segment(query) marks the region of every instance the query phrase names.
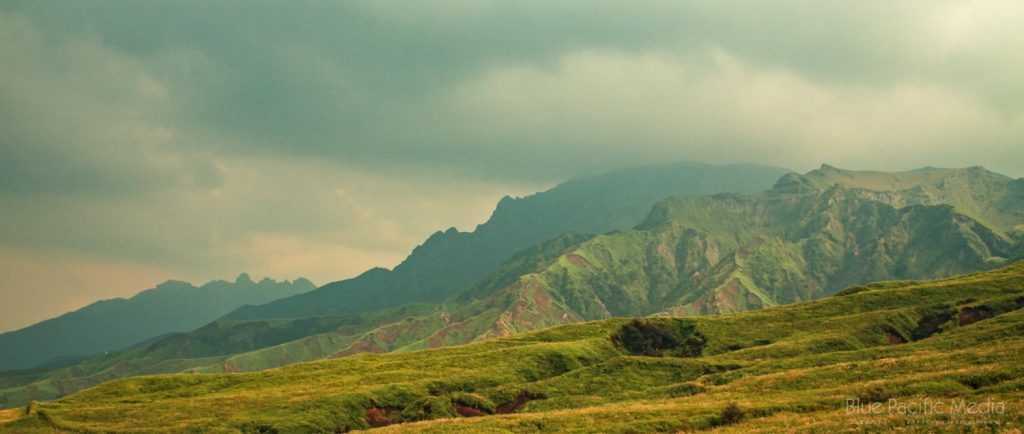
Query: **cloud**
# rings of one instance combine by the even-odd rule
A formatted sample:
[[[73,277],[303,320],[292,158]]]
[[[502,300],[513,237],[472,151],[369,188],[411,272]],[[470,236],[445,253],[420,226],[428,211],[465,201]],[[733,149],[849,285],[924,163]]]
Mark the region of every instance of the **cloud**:
[[[770,74],[783,71],[822,88],[880,93],[915,87],[952,94],[1009,123],[1024,109],[1023,60],[1015,54],[1024,48],[1024,33],[1017,24],[1024,15],[1020,2],[997,0],[828,3],[794,0],[765,4],[731,1],[709,4],[661,1],[473,2],[450,0],[439,2],[354,1],[350,2],[309,2],[300,6],[269,2],[119,2],[71,3],[55,6],[13,1],[11,8],[59,35],[91,35],[108,50],[144,67],[176,104],[166,104],[165,123],[173,119],[176,147],[245,155],[250,153],[335,159],[350,165],[412,168],[428,164],[478,177],[483,175],[553,182],[552,169],[590,172],[621,162],[617,155],[543,152],[519,153],[513,149],[560,137],[546,132],[525,136],[519,143],[502,143],[467,133],[504,121],[504,116],[458,118],[464,114],[446,107],[448,93],[502,70],[553,71],[581,53],[619,53],[632,57],[657,56],[669,63],[687,59],[689,69],[718,68],[713,52],[725,53],[752,71]],[[629,140],[642,156],[661,145]],[[578,148],[588,144],[563,141],[543,148]],[[685,145],[671,157],[691,158]],[[800,128],[816,128],[811,119]],[[575,155],[575,161],[551,161]],[[619,137],[635,129],[622,129]]]
[[[906,83],[878,88],[861,84],[837,85],[817,82],[792,70],[759,68],[717,48],[685,57],[665,52],[635,53],[588,51],[568,53],[553,67],[507,67],[494,69],[453,90],[443,105],[454,110],[441,116],[465,123],[466,142],[491,143],[531,155],[543,155],[559,162],[595,155],[620,161],[642,162],[669,159],[683,155],[702,161],[731,162],[745,159],[804,170],[829,160],[845,166],[904,169],[927,165],[956,166],[981,159],[992,168],[1018,173],[1024,162],[1018,146],[1024,127],[1024,116],[1005,116],[970,95],[925,83]],[[977,148],[988,149],[993,157],[978,156]]]
[[[312,1],[299,4],[271,1],[8,1],[0,7],[0,248],[27,271],[0,283],[0,292],[17,300],[48,266],[59,277],[88,260],[96,273],[50,283],[83,288],[111,287],[114,295],[147,277],[172,276],[198,281],[247,271],[279,277],[305,276],[321,282],[351,276],[372,265],[393,265],[429,233],[453,225],[466,230],[483,221],[503,194],[527,194],[577,174],[657,161],[760,162],[803,170],[827,162],[838,166],[883,169],[981,164],[1014,176],[1024,176],[1024,26],[1024,5],[1014,0],[867,2],[780,1],[771,3],[577,0],[559,1]],[[124,272],[125,286],[106,278]],[[40,252],[60,252],[44,262]]]
[[[171,113],[177,108],[165,84],[151,72],[152,66],[123,55],[106,47],[94,36],[50,38],[21,16],[0,13],[0,51],[5,61],[4,76],[0,83],[0,115],[5,121],[0,126],[0,190],[17,193],[104,194],[134,194],[151,189],[187,187],[217,183],[217,175],[201,156],[171,148],[180,137]]]

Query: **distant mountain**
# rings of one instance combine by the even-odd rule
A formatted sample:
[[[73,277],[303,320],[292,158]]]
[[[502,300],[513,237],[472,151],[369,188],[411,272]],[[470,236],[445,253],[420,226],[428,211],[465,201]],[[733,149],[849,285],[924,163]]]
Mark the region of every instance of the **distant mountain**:
[[[516,252],[567,232],[599,233],[632,227],[643,219],[653,203],[665,197],[729,192],[752,193],[765,190],[787,171],[779,168],[753,165],[711,165],[695,163],[677,163],[641,167],[571,180],[544,192],[517,199],[506,197],[499,202],[491,218],[471,233],[460,232],[453,228],[433,234],[404,261],[392,270],[375,268],[355,278],[328,284],[314,291],[258,306],[246,306],[228,315],[226,319],[294,318],[359,313],[414,302],[438,302],[462,290],[495,270]]]
[[[242,305],[264,302],[309,291],[316,287],[309,281],[301,278],[293,282],[277,282],[267,278],[255,283],[244,273],[233,282],[219,280],[197,287],[185,282],[168,281],[127,299],[120,298],[96,302],[73,312],[18,330],[0,334],[0,370],[25,368],[65,356],[89,356],[108,351],[121,349],[144,340],[168,333],[190,330],[207,323]]]

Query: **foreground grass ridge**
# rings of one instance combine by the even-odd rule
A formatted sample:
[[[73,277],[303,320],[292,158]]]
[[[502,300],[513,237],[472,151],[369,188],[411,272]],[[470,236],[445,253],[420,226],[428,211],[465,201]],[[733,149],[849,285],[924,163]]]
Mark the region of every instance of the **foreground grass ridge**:
[[[53,402],[33,403],[28,415],[6,415],[0,432],[330,432],[371,429],[383,432],[594,431],[635,432],[710,429],[741,432],[903,428],[924,431],[970,423],[988,429],[1007,429],[1024,423],[1024,264],[1018,263],[999,270],[928,282],[887,282],[855,287],[818,301],[713,317],[614,319],[568,325],[460,346],[390,354],[362,354],[251,373],[161,375],[112,381]],[[1003,403],[1000,414],[846,414],[849,399],[865,402],[896,401],[909,407],[931,400]]]

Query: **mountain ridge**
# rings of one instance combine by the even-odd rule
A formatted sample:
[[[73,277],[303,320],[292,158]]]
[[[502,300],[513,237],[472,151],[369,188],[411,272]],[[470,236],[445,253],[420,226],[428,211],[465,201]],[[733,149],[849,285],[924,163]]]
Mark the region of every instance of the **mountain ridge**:
[[[759,195],[722,194],[665,199],[654,206],[643,223],[635,229],[596,236],[566,250],[543,271],[522,275],[505,288],[469,289],[478,299],[446,311],[446,325],[410,343],[406,337],[389,346],[386,336],[396,336],[404,324],[397,323],[338,352],[339,357],[359,351],[396,351],[459,344],[558,324],[615,317],[658,314],[680,316],[739,311],[815,299],[849,286],[871,280],[935,278],[994,268],[1020,257],[1014,250],[1014,241],[992,228],[964,214],[951,204],[891,206],[856,188],[836,184],[796,193],[776,188]],[[772,217],[765,227],[759,227],[759,213]],[[948,173],[978,172],[972,169],[948,169]],[[810,266],[807,258],[828,258]],[[603,269],[614,270],[602,275],[591,271]],[[690,265],[679,270],[677,259]],[[473,297],[456,296],[464,302]]]
[[[504,278],[500,271],[454,298],[420,320],[397,322],[364,334],[335,352],[336,358],[367,351],[377,352],[404,351],[464,343],[564,323],[622,315],[690,315],[752,309],[821,297],[850,284],[862,283],[867,279],[932,278],[1000,266],[1007,258],[992,255],[993,251],[1016,259],[1011,241],[997,231],[959,212],[953,204],[911,205],[897,208],[875,200],[860,189],[834,185],[814,192],[793,193],[775,188],[761,195],[723,194],[666,199],[655,205],[637,231],[622,231],[560,243],[558,238],[549,242],[548,265],[533,264],[534,269],[513,266]],[[780,299],[759,287],[758,281],[794,279],[806,265],[800,249],[785,242],[786,231],[749,238],[752,244],[736,243],[727,251],[728,239],[718,241],[692,229],[680,230],[695,250],[679,255],[665,254],[666,262],[678,260],[702,263],[701,278],[705,283],[695,288],[687,299],[672,299],[652,309],[618,308],[611,301],[590,295],[561,294],[546,282],[577,273],[581,264],[600,265],[607,252],[584,254],[573,243],[584,245],[625,235],[646,240],[646,251],[665,253],[664,235],[643,234],[643,230],[662,224],[673,225],[667,213],[670,203],[700,202],[685,209],[698,214],[686,220],[704,227],[720,227],[719,232],[732,234],[751,230],[746,214],[724,214],[704,215],[716,201],[726,209],[735,208],[735,201],[751,201],[766,204],[786,198],[791,202],[802,200],[806,224],[812,241],[836,238],[835,219],[821,207],[837,206],[849,210],[866,205],[869,214],[846,216],[847,223],[857,223],[861,217],[879,214],[860,224],[870,229],[881,215],[900,234],[917,233],[917,240],[941,242],[943,238],[932,240],[927,230],[937,222],[946,229],[940,231],[964,249],[977,253],[973,263],[957,256],[946,257],[943,265],[925,260],[896,264],[853,279],[850,273],[829,285],[823,280],[814,285],[800,284]],[[926,258],[929,250],[944,252],[945,248],[918,247],[912,256]],[[637,268],[618,284],[625,285],[645,272]],[[549,278],[538,278],[535,274],[550,266]],[[875,233],[860,236],[861,242],[874,240]],[[632,261],[650,268],[651,259]],[[642,244],[631,241],[617,244],[635,247]],[[849,254],[856,256],[861,247],[854,245]],[[505,281],[507,288],[486,282]],[[786,221],[789,216],[781,215],[775,222]],[[792,206],[787,202],[775,207]],[[648,299],[649,293],[636,300]],[[961,228],[972,228],[963,234]],[[768,254],[767,259],[755,255]],[[613,253],[616,248],[603,249]],[[847,265],[848,270],[860,269]]]
[[[236,281],[214,280],[198,287],[183,281],[169,280],[127,298],[121,297],[97,301],[79,309],[34,324],[24,328],[0,334],[0,353],[5,354],[0,360],[0,370],[24,368],[59,357],[74,356],[89,356],[107,351],[117,350],[158,335],[189,330],[221,316],[225,313],[248,302],[265,301],[313,289],[314,285],[304,278],[280,282],[264,279],[258,283],[241,279],[244,273]]]
[[[393,270],[374,268],[352,279],[329,283],[307,294],[276,301],[263,306],[245,306],[224,317],[231,320],[277,318],[348,314],[389,307],[407,302],[439,302],[481,279],[518,251],[570,231],[597,233],[633,226],[642,219],[653,202],[673,194],[700,194],[724,191],[756,192],[768,187],[787,169],[748,164],[718,165],[685,162],[646,166],[572,179],[548,190],[521,198],[502,197],[488,221],[477,226],[473,232],[460,232],[454,228],[434,233]]]

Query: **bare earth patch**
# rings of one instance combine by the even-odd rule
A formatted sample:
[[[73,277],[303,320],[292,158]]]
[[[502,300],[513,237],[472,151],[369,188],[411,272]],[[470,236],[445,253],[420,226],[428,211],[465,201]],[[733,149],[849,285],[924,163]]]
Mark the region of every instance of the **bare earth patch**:
[[[0,410],[0,424],[9,423],[21,418],[25,414],[25,410],[21,408],[10,409]]]

